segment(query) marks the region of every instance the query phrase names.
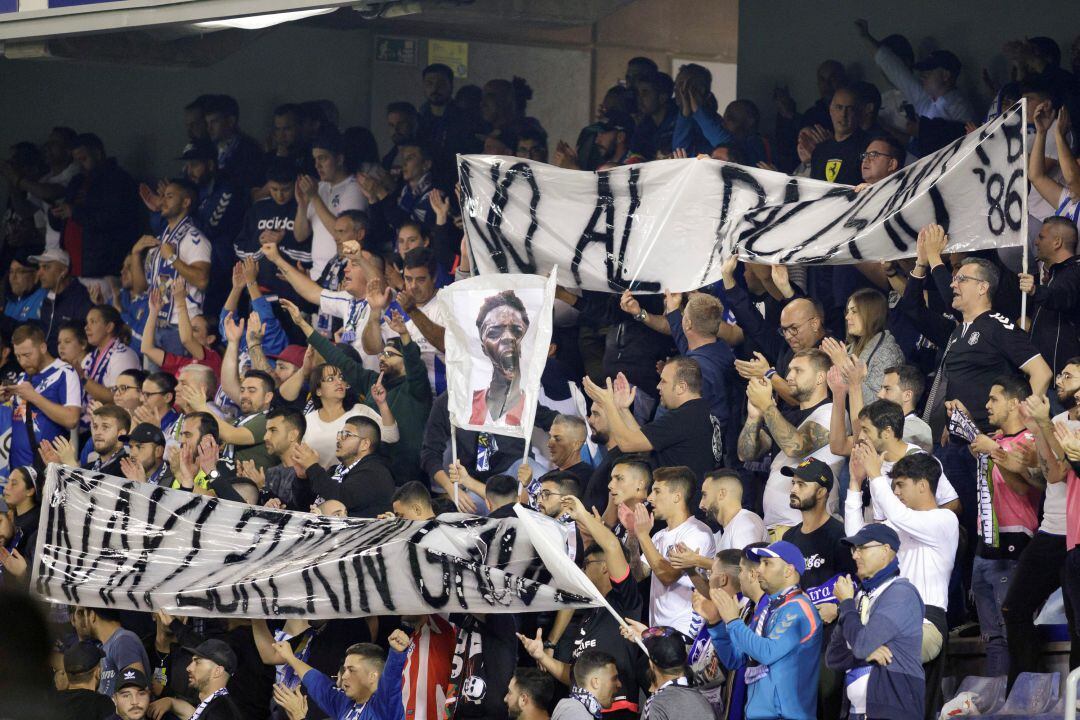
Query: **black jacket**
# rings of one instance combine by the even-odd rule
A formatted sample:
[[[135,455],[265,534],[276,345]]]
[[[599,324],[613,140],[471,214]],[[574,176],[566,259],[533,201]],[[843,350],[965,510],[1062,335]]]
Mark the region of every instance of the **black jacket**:
[[[345,504],[349,517],[373,518],[382,513],[390,511],[395,487],[394,478],[382,458],[377,455],[369,455],[359,461],[340,482],[334,480],[333,473],[316,464],[306,470],[307,480],[313,494],[320,496],[325,500],[337,500]]]
[[[1071,358],[1080,356],[1080,257],[1075,255],[1050,267],[1048,283],[1036,287],[1030,298],[1033,309],[1029,310],[1032,320],[1031,334],[1033,343],[1050,365],[1056,375]]]
[[[127,172],[118,166],[115,159],[107,158],[89,174],[81,173],[73,178],[66,189],[65,199],[72,207],[71,220],[82,227],[82,276],[92,278],[119,275],[122,263],[143,228],[143,219],[137,184]]]

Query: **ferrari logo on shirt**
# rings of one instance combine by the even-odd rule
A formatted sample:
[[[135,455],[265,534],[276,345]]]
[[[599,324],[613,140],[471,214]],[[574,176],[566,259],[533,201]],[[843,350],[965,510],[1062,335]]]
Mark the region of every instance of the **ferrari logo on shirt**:
[[[842,164],[842,159],[831,159],[826,162],[825,169],[825,177],[828,182],[834,182],[839,174]]]

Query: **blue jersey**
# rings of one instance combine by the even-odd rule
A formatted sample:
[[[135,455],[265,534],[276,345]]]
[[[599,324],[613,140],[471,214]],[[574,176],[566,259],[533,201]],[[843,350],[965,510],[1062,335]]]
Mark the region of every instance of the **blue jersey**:
[[[12,423],[10,467],[32,464],[34,456],[26,426],[28,411],[32,416],[35,441],[52,440],[62,435],[70,435],[70,430],[49,418],[43,411],[35,407],[28,409],[26,401],[16,398]],[[41,372],[29,377],[23,372],[15,383],[27,381],[46,399],[62,406],[81,407],[81,383],[74,369],[62,360],[56,359]]]
[[[39,288],[19,298],[10,298],[5,307],[4,314],[12,319],[17,323],[24,323],[30,321],[40,320],[42,305],[47,296],[48,292],[45,288]]]

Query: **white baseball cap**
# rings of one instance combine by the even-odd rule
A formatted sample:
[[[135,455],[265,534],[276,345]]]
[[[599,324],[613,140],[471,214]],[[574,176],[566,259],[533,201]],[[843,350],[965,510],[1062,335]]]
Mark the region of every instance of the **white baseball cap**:
[[[35,263],[40,264],[51,262],[57,262],[61,263],[66,267],[70,267],[70,257],[68,253],[62,249],[58,248],[48,248],[42,254],[30,256],[28,260]]]

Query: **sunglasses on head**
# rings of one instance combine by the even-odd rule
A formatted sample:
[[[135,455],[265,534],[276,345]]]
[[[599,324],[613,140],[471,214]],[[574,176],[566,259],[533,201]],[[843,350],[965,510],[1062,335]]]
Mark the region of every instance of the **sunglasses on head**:
[[[659,626],[657,627],[651,627],[643,631],[641,635],[642,639],[670,637],[677,632],[674,628],[666,626]]]

